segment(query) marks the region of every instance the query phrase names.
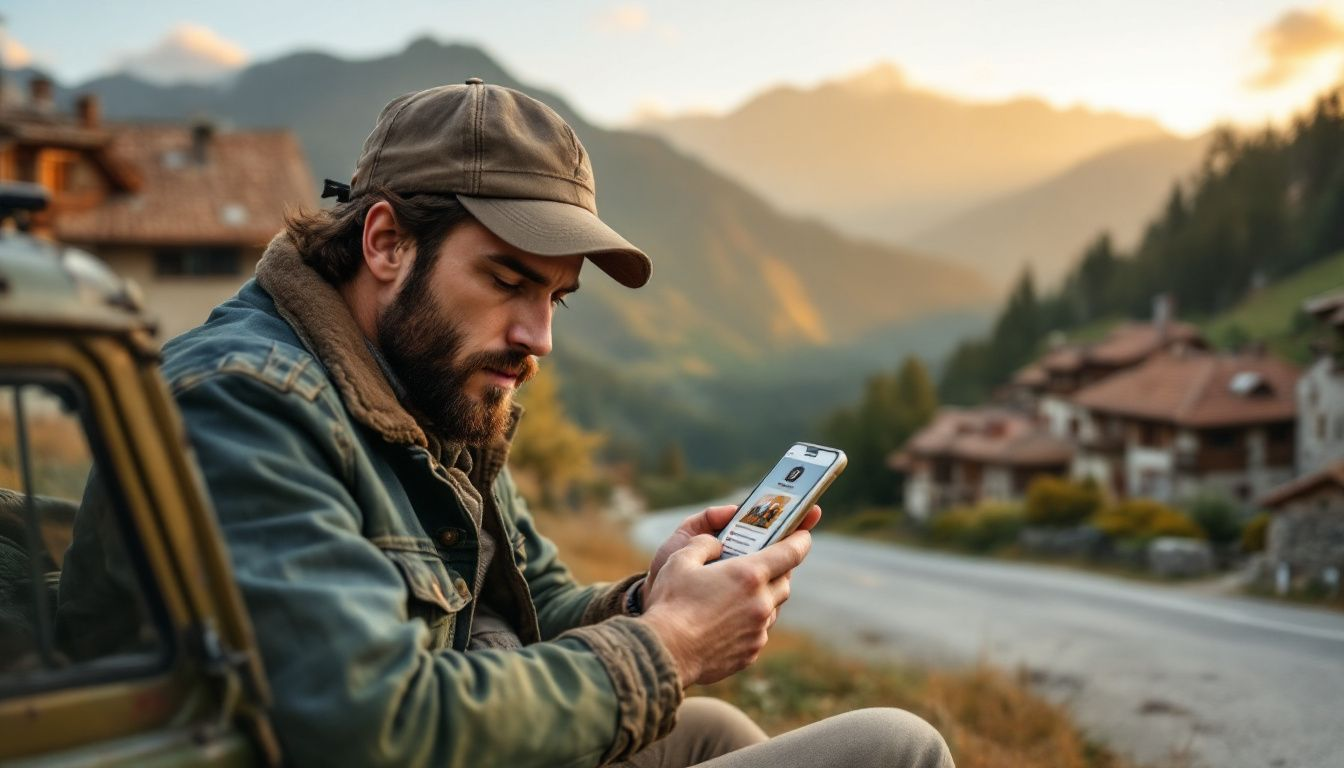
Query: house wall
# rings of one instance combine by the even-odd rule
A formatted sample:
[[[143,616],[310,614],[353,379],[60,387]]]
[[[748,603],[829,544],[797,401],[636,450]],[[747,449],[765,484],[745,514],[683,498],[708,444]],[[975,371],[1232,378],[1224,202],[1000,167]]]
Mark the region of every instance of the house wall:
[[[253,275],[262,252],[261,248],[243,249],[238,274],[227,276],[160,276],[155,274],[155,250],[143,247],[95,246],[83,246],[106,261],[117,274],[135,281],[143,291],[147,312],[158,321],[158,339],[163,342],[202,323],[214,307],[233,295],[243,283]]]
[[[933,512],[933,484],[931,471],[927,464],[920,463],[908,474],[904,484],[904,508],[907,514],[917,520],[924,521],[929,519]]]
[[[1338,367],[1332,357],[1319,358],[1304,374],[1297,384],[1298,417],[1296,442],[1297,448],[1297,472],[1303,475],[1317,471],[1336,460],[1344,459],[1344,368]]]
[[[1049,433],[1057,437],[1068,438],[1073,437],[1073,423],[1078,422],[1080,429],[1082,414],[1081,410],[1068,400],[1062,397],[1047,394],[1040,400],[1039,413],[1044,420]]]
[[[1172,500],[1174,493],[1175,462],[1173,452],[1168,448],[1157,448],[1142,446],[1130,441],[1126,447],[1124,464],[1126,473],[1126,481],[1125,488],[1127,496],[1147,498],[1168,502]]]
[[[1275,512],[1267,532],[1266,555],[1271,567],[1284,563],[1289,565],[1291,575],[1296,579],[1312,580],[1318,577],[1325,567],[1334,567],[1344,572],[1344,490],[1337,486],[1328,486],[1293,500]]]

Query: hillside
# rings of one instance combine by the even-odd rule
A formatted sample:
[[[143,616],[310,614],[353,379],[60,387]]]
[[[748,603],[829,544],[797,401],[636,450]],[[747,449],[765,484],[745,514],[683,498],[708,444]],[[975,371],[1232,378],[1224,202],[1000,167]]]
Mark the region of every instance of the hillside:
[[[1001,103],[971,103],[912,87],[890,65],[806,90],[784,86],[762,93],[727,115],[679,117],[644,121],[637,128],[662,136],[734,177],[783,209],[836,222],[849,232],[898,242],[970,207],[1048,177],[1088,157],[1123,144],[1167,136],[1154,121],[1082,109],[1058,110],[1038,100],[1022,99]]]
[[[1344,290],[1344,251],[1311,265],[1259,290],[1228,310],[1199,323],[1205,334],[1220,347],[1233,348],[1249,343],[1264,343],[1270,351],[1286,359],[1305,364],[1310,359],[1309,340],[1319,331],[1309,319],[1301,315],[1300,310],[1305,300],[1327,292]]]
[[[1135,142],[1094,156],[1049,179],[971,209],[914,236],[908,241],[917,249],[949,257],[974,268],[991,279],[1005,285],[1029,265],[1041,284],[1053,285],[1073,266],[1078,256],[1099,231],[1109,231],[1119,248],[1136,246],[1146,224],[1177,180],[1187,178],[1196,170],[1211,140],[1208,135],[1193,139],[1166,137]]]

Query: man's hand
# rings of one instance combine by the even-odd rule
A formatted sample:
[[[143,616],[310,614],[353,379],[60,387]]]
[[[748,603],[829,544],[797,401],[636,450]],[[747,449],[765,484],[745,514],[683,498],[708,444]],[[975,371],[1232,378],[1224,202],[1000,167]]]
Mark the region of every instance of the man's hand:
[[[659,551],[654,561],[658,579],[652,567],[643,618],[650,624],[676,660],[683,685],[715,682],[753,663],[767,641],[769,629],[790,592],[790,574],[810,551],[811,537],[808,531],[820,518],[820,508],[810,509],[798,531],[758,552],[715,563],[723,545],[707,532],[691,534],[700,526],[723,526],[731,516],[734,507],[715,507],[687,520]]]
[[[648,577],[642,585],[641,604],[648,607],[650,591],[658,574],[671,554],[685,547],[694,537],[704,534],[714,535],[730,522],[739,507],[735,505],[723,505],[707,508],[702,512],[685,519],[678,528],[657,550],[651,562]],[[804,517],[799,526],[799,530],[809,530],[816,525],[821,515],[820,506],[814,506]]]

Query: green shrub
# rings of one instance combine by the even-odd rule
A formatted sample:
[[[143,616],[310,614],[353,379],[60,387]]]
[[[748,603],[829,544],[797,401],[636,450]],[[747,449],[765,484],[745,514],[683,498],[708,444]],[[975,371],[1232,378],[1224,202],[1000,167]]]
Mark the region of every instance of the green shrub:
[[[930,525],[930,533],[936,542],[975,552],[989,552],[1014,543],[1024,524],[1022,508],[1016,504],[994,503],[985,503],[975,507],[964,507],[952,509],[937,516]]]
[[[1246,553],[1252,553],[1264,551],[1266,545],[1267,533],[1270,517],[1268,513],[1262,512],[1247,522],[1242,531],[1240,543],[1241,550]]]
[[[1103,501],[1100,489],[1090,478],[1079,483],[1047,475],[1040,475],[1033,480],[1028,489],[1025,504],[1025,518],[1030,524],[1061,527],[1077,525],[1091,518],[1101,506]]]
[[[1228,545],[1241,540],[1243,526],[1241,520],[1240,510],[1237,504],[1223,495],[1211,493],[1201,493],[1185,503],[1185,512],[1207,535],[1208,539],[1215,544]]]
[[[1206,538],[1206,533],[1197,523],[1175,508],[1150,499],[1133,499],[1112,504],[1096,514],[1092,521],[1093,525],[1109,537],[1116,540],[1131,540],[1144,541],[1163,536]]]

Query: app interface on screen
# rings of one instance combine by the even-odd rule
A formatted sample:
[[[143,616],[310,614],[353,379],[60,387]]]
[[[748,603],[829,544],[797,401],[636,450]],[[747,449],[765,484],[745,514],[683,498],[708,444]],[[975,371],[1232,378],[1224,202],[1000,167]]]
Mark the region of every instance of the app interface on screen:
[[[800,450],[797,455],[786,455],[774,468],[754,491],[726,529],[722,558],[741,555],[754,551],[773,533],[773,529],[791,516],[800,501],[820,480],[836,457],[834,453],[823,451],[817,456],[804,456]]]

